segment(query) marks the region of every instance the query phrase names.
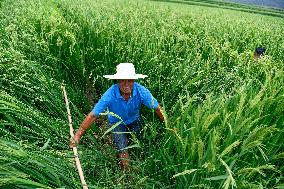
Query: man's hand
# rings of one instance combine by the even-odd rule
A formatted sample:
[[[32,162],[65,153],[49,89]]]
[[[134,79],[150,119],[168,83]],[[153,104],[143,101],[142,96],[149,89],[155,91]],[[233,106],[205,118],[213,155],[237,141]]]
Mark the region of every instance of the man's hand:
[[[157,109],[155,111],[158,116],[162,122],[163,121],[164,121],[165,118],[164,118],[160,104]]]
[[[72,136],[70,139],[70,143],[69,144],[70,148],[76,147],[79,144],[81,136],[85,133],[85,132],[92,124],[96,119],[96,116],[91,113],[93,112],[90,112],[87,116],[82,123],[80,127],[75,134],[73,138]]]
[[[75,136],[70,138],[70,143],[69,144],[70,148],[76,147],[79,143],[80,142],[80,138],[75,135],[73,135]]]

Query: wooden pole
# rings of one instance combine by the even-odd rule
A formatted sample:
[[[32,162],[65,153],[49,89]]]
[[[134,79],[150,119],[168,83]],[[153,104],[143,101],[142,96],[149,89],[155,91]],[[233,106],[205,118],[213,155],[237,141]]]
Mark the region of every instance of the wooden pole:
[[[77,169],[80,177],[81,183],[83,187],[83,189],[88,189],[88,187],[84,178],[83,172],[82,169],[78,155],[77,149],[76,145],[74,148],[73,146],[73,151],[75,159]],[[72,125],[71,112],[70,114],[69,104],[66,91],[64,85],[61,86],[61,87],[63,91],[65,101],[68,117],[69,124],[70,130],[70,135],[73,139],[74,135],[74,130]]]

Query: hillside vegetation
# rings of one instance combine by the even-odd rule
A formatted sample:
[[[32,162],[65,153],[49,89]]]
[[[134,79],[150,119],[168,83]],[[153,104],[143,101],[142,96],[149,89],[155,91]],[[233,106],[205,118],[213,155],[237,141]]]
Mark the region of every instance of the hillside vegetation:
[[[255,9],[257,14],[249,13],[236,5],[234,10],[218,6],[206,6],[206,3],[170,3],[157,1],[87,0],[50,0],[46,1],[28,0],[9,1],[1,0],[0,5],[0,110],[0,188],[81,188],[80,182],[69,146],[69,129],[67,115],[60,85],[65,84],[69,98],[73,122],[76,130],[86,115],[100,97],[113,83],[103,78],[103,75],[115,73],[116,64],[123,62],[133,62],[136,68],[136,72],[148,75],[147,79],[137,81],[149,89],[163,107],[167,116],[167,122],[161,123],[152,111],[143,108],[142,113],[145,122],[142,141],[137,141],[130,150],[131,156],[131,171],[124,173],[118,167],[114,149],[106,141],[106,137],[96,138],[93,133],[103,136],[103,130],[99,129],[99,123],[93,125],[83,137],[79,146],[80,159],[89,188],[279,188],[283,188],[284,128],[284,22],[281,11],[266,10],[268,14],[259,14],[266,9]],[[253,53],[256,46],[266,46],[266,55],[257,61],[253,59]]]

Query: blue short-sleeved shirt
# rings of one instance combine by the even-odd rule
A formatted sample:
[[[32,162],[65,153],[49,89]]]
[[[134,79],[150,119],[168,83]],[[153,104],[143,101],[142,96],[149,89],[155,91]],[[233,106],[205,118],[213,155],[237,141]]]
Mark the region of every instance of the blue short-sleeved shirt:
[[[121,118],[125,124],[129,124],[138,119],[140,115],[140,110],[141,104],[143,104],[147,107],[151,109],[156,109],[158,108],[158,104],[157,100],[153,97],[149,90],[147,89],[143,86],[135,82],[134,82],[132,95],[127,101],[121,96],[118,83],[113,85],[106,91],[98,102],[93,109],[92,112],[95,116],[99,116],[99,114],[103,112],[104,112],[107,108],[109,112],[113,112]],[[121,120],[109,114],[108,119],[110,123],[116,123]]]

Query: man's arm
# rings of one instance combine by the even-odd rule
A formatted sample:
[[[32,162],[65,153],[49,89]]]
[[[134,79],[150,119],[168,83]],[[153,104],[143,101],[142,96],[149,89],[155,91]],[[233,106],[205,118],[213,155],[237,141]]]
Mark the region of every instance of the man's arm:
[[[158,116],[162,122],[163,120],[164,122],[164,118],[161,107],[159,104],[158,107],[155,111]]]
[[[94,122],[97,118],[91,111],[86,117],[82,123],[81,124],[79,128],[75,134],[73,139],[73,137],[70,138],[70,143],[69,145],[71,148],[77,146],[75,145],[79,144],[81,136],[85,133],[85,132]]]

